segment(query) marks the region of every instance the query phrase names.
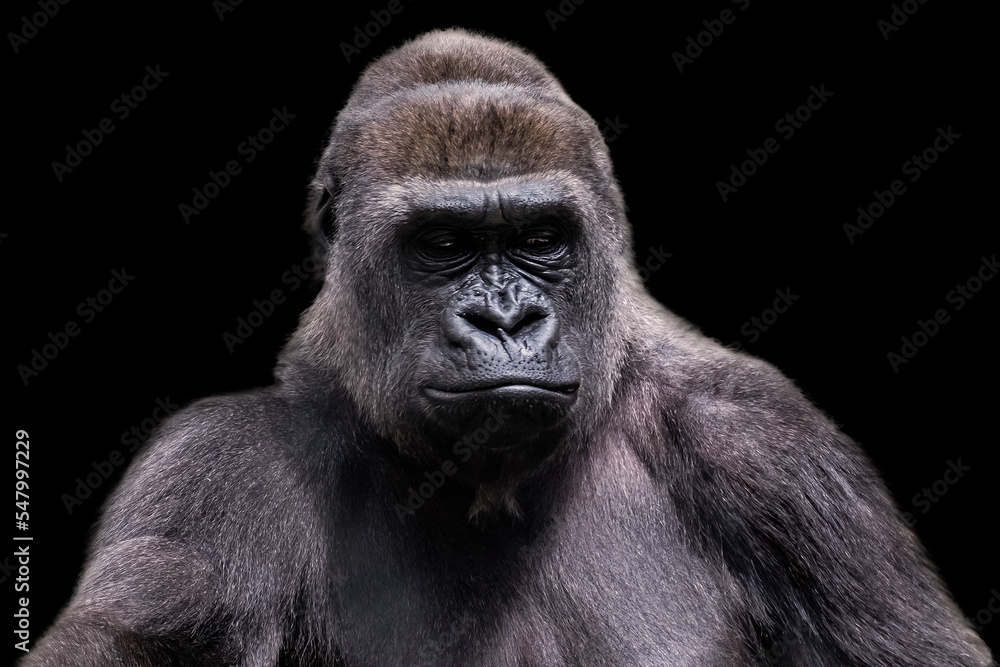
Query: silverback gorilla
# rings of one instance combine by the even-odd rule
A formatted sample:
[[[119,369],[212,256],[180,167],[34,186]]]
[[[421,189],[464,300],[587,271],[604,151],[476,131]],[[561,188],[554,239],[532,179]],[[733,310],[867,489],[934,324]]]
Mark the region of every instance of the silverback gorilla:
[[[323,287],[281,355],[273,387],[198,402],[171,419],[136,461],[106,507],[75,596],[23,666],[196,665],[398,667],[748,666],[752,665],[985,666],[992,656],[964,619],[862,452],[773,367],[710,341],[651,299],[638,278],[622,198],[598,127],[538,61],[514,45],[457,30],[430,33],[390,53],[368,67],[335,124],[311,187],[306,226],[327,251]]]

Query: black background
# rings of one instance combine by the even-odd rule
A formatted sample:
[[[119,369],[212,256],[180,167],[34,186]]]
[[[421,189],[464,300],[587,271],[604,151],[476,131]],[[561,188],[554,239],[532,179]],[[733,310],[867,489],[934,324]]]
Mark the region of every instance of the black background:
[[[834,3],[694,2],[675,7],[589,0],[551,25],[559,0],[530,4],[409,2],[348,62],[341,50],[386,2],[297,6],[246,0],[221,16],[210,1],[163,8],[136,3],[68,3],[15,52],[7,38],[6,200],[14,205],[0,227],[6,379],[3,406],[5,448],[13,460],[16,428],[30,432],[30,530],[8,535],[31,535],[30,614],[33,641],[67,600],[83,560],[87,534],[123,465],[68,514],[64,499],[117,448],[130,458],[121,435],[153,414],[157,398],[181,405],[203,396],[267,384],[277,352],[315,292],[282,282],[282,275],[310,251],[300,228],[306,183],[333,119],[364,66],[386,50],[429,29],[457,25],[509,38],[536,53],[597,122],[614,126],[610,148],[635,228],[636,258],[645,263],[651,248],[673,254],[646,283],[659,300],[724,343],[737,342],[781,368],[870,453],[964,610],[972,618],[997,594],[996,317],[1000,280],[988,281],[960,311],[945,296],[997,252],[992,95],[996,74],[986,67],[992,18],[958,4],[926,2],[886,40],[877,25],[894,11],[889,1],[842,9]],[[852,244],[842,228],[895,179],[903,179],[907,191]],[[781,146],[725,203],[715,185],[770,136]],[[243,170],[187,225],[177,209],[233,158]],[[276,288],[288,298],[231,354],[222,337]],[[886,358],[941,307],[951,318],[897,373]],[[116,126],[60,183],[51,166],[107,116]],[[902,164],[931,145],[940,126],[961,136],[915,183],[902,173]],[[680,73],[672,57],[727,8],[736,18]],[[81,332],[25,384],[18,369],[72,320]],[[170,73],[123,121],[111,110],[113,100],[142,82],[147,65]],[[770,307],[779,288],[800,297],[755,343],[740,332],[744,324]],[[236,147],[268,123],[275,107],[295,116],[250,164]],[[812,85],[833,93],[789,139],[775,131],[775,121],[806,102]],[[135,278],[88,324],[77,305],[100,292],[122,267]],[[19,32],[39,5],[19,0],[4,11],[4,32]],[[0,555],[0,585],[13,604],[12,540]],[[985,610],[983,635],[995,650],[1000,644],[1000,615]],[[936,483],[947,491],[923,514],[912,498]],[[970,469],[952,485],[942,482],[950,460]]]

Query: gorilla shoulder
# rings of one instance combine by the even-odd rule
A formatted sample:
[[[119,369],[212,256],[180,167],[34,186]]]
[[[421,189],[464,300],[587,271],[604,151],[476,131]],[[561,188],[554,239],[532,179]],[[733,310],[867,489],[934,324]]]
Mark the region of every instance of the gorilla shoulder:
[[[799,387],[771,363],[731,349],[703,335],[690,323],[658,306],[654,306],[656,324],[647,326],[642,341],[630,350],[618,391],[620,404],[654,406],[648,420],[636,420],[636,413],[627,414],[626,428],[637,429],[635,440],[651,456],[659,459],[667,455],[664,449],[675,453],[694,448],[701,449],[707,458],[740,460],[751,454],[762,457],[773,456],[792,459],[817,456],[817,452],[808,450],[807,442],[829,455],[829,449],[847,447],[849,440],[803,393]],[[775,467],[762,468],[762,477],[780,473]],[[661,437],[649,438],[650,428],[662,433]]]
[[[167,535],[182,541],[242,528],[241,523],[279,522],[290,516],[301,522],[314,515],[314,501],[302,492],[301,478],[306,474],[301,463],[304,433],[317,433],[322,426],[309,420],[317,411],[295,403],[277,386],[243,393],[204,399],[184,408],[165,422],[141,451],[110,500],[99,536],[118,541],[140,535]],[[133,521],[135,512],[142,512],[142,521]]]

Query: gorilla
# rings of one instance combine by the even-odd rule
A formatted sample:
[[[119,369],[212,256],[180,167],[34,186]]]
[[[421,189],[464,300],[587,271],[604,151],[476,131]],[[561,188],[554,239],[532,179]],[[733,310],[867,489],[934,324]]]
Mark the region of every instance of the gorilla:
[[[753,665],[986,666],[993,660],[957,607],[862,451],[772,366],[708,340],[645,293],[636,268],[624,205],[601,133],[540,62],[517,46],[457,29],[428,33],[370,64],[337,119],[310,187],[305,226],[325,251],[325,272],[319,293],[280,355],[272,387],[199,401],[171,418],[132,465],[104,511],[73,599],[21,665],[92,667],[111,665],[425,667],[747,666]]]

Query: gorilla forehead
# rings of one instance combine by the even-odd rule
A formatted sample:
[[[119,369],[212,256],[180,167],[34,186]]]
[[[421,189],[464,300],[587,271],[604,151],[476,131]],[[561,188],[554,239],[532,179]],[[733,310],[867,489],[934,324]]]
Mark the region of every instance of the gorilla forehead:
[[[365,165],[363,172],[367,179],[376,174],[390,180],[413,175],[489,179],[570,167],[582,176],[591,177],[602,170],[595,158],[595,149],[602,152],[603,146],[592,120],[578,108],[545,91],[506,84],[484,84],[480,82],[449,82],[440,84],[422,85],[399,91],[370,107],[351,110],[338,120],[338,135],[333,138],[345,150],[333,164]]]
[[[560,209],[574,217],[588,215],[587,200],[590,194],[585,183],[570,171],[553,170],[522,176],[516,176],[493,179],[470,179],[407,177],[386,184],[372,193],[378,195],[367,206],[372,213],[360,233],[379,236],[391,233],[401,225],[424,214],[431,215],[438,213],[449,214],[453,222],[465,222],[485,227],[502,224],[520,224],[522,219],[530,219],[536,212]],[[506,220],[492,216],[501,208]],[[344,233],[350,235],[352,230],[345,226]]]

